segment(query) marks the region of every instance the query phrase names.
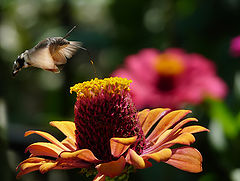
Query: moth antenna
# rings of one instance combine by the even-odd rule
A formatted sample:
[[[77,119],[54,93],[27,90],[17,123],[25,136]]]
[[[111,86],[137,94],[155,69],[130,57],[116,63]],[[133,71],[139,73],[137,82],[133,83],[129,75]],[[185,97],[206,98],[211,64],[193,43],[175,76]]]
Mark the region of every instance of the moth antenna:
[[[87,49],[83,47],[79,47],[80,49],[86,51],[89,57],[89,60],[94,72],[95,77],[97,77],[97,73],[96,70],[93,59],[90,53]]]
[[[61,39],[63,39],[67,38],[70,34],[77,26],[75,25],[72,29],[67,32],[66,35]]]

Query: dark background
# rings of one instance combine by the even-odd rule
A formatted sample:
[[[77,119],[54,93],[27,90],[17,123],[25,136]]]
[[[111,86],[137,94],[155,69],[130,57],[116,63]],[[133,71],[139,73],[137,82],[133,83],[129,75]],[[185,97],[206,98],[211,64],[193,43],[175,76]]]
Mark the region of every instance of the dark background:
[[[32,68],[22,70],[14,79],[11,75],[13,62],[21,52],[32,47],[42,39],[55,36],[62,36],[75,25],[78,26],[72,33],[69,39],[83,42],[84,46],[89,49],[94,58],[98,78],[108,77],[112,71],[122,64],[125,57],[130,54],[134,54],[144,48],[156,48],[162,50],[171,47],[183,48],[190,53],[195,52],[203,55],[216,63],[218,74],[227,84],[229,88],[229,92],[224,102],[207,101],[200,105],[189,107],[193,112],[193,116],[199,119],[199,124],[211,128],[211,133],[201,133],[196,135],[197,141],[192,145],[200,150],[203,156],[203,172],[198,174],[184,172],[163,163],[154,163],[153,167],[144,170],[140,170],[132,176],[131,180],[147,180],[151,181],[162,180],[193,180],[206,181],[225,180],[240,181],[240,146],[239,142],[240,118],[240,75],[239,70],[240,58],[233,58],[229,53],[229,47],[231,39],[240,34],[240,1],[236,0],[121,0],[41,0],[37,1],[21,0],[1,0],[0,5],[0,154],[0,170],[1,180],[7,181],[14,180],[16,175],[15,168],[18,163],[29,156],[23,150],[31,143],[41,140],[40,136],[23,137],[25,131],[30,129],[45,130],[51,133],[58,138],[62,138],[60,132],[48,125],[49,121],[56,120],[74,120],[73,108],[76,94],[71,95],[68,89],[76,83],[94,78],[94,72],[89,62],[89,58],[86,52],[80,50],[68,63],[60,74],[55,74],[38,69]],[[21,180],[59,180],[84,180],[77,171],[52,171],[44,175],[35,172],[22,177]]]

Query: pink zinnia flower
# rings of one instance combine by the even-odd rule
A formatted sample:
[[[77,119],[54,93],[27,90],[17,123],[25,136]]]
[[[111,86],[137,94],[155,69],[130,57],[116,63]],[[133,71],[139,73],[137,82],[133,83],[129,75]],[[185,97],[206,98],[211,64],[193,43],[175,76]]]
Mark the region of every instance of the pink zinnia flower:
[[[182,170],[190,172],[197,173],[202,171],[202,157],[200,152],[189,145],[195,141],[193,134],[209,130],[199,125],[184,126],[190,122],[197,122],[195,118],[183,118],[192,111],[184,110],[171,111],[166,108],[148,109],[138,112],[131,99],[129,86],[131,81],[126,79],[114,77],[116,78],[97,79],[77,84],[70,89],[78,94],[74,109],[75,117],[74,122],[68,121],[54,121],[49,123],[58,129],[67,137],[60,141],[48,133],[41,131],[36,131],[32,130],[25,133],[25,137],[33,134],[37,134],[47,139],[50,142],[38,142],[30,145],[25,149],[31,153],[30,157],[19,164],[17,168],[18,172],[17,178],[30,172],[39,170],[42,174],[54,169],[72,169],[77,168],[85,170],[89,174],[94,174],[94,181],[105,181],[106,176],[112,178],[123,174],[127,174],[128,168],[132,166],[137,169],[142,169],[152,166],[150,160],[154,160],[158,162],[164,162]]]
[[[137,54],[128,56],[125,60],[124,67],[120,68],[113,72],[112,76],[121,76],[133,80],[134,84],[131,87],[134,101],[138,108],[151,107],[166,107],[177,108],[187,103],[192,104],[198,104],[202,102],[205,97],[209,97],[219,99],[223,98],[226,94],[227,90],[226,84],[217,76],[214,64],[206,58],[199,54],[194,53],[190,54],[185,53],[183,49],[175,49],[171,48],[161,52],[155,49],[143,49]]]
[[[233,57],[240,57],[240,36],[238,36],[236,37],[231,40],[230,47],[230,52]]]

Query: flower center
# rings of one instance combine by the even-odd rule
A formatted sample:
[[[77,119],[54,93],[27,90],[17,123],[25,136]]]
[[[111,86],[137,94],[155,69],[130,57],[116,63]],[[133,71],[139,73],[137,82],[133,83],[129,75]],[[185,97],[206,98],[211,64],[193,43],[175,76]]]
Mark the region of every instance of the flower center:
[[[77,145],[78,149],[90,149],[94,153],[96,157],[104,161],[109,161],[114,159],[111,154],[110,145],[110,139],[113,137],[131,137],[137,135],[138,137],[137,142],[132,147],[136,152],[141,153],[145,143],[143,133],[137,118],[137,112],[129,93],[130,89],[129,87],[131,82],[132,81],[118,77],[102,79],[97,79],[77,84],[71,88],[71,92],[73,91],[77,93],[77,99],[74,110],[75,115],[76,137]]]
[[[109,78],[101,79],[95,78],[94,80],[88,81],[81,83],[77,84],[70,88],[70,93],[74,92],[73,91],[77,93],[78,98],[85,97],[93,97],[99,94],[99,93],[114,94],[119,94],[125,91],[126,92],[130,91],[130,87],[129,89],[130,84],[132,81],[125,78],[115,77],[111,77]]]
[[[156,62],[154,66],[155,70],[161,75],[166,76],[173,76],[181,74],[184,70],[184,66],[180,59],[175,55],[165,53],[158,56]]]
[[[164,92],[168,93],[170,91],[174,90],[176,84],[175,81],[176,83],[175,77],[171,76],[162,76],[158,78],[157,83],[157,87],[160,91],[164,93]]]

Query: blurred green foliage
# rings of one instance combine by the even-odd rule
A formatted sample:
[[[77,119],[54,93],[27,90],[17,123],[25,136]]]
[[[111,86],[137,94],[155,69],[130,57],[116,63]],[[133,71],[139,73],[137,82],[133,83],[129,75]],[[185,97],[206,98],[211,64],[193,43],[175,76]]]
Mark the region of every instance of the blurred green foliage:
[[[12,63],[23,50],[30,48],[44,38],[54,36],[62,36],[73,26],[77,24],[77,28],[68,39],[82,41],[93,55],[98,77],[107,77],[116,68],[120,66],[126,56],[135,53],[143,48],[153,47],[162,50],[169,47],[177,47],[182,48],[189,52],[194,52],[202,54],[216,63],[218,74],[227,82],[229,89],[229,93],[225,101],[220,102],[210,100],[199,106],[191,107],[195,116],[200,120],[200,124],[209,127],[212,131],[208,134],[197,134],[197,140],[194,146],[198,148],[204,157],[203,165],[204,171],[198,174],[187,173],[176,169],[168,165],[154,163],[153,167],[144,170],[140,170],[131,176],[131,180],[193,180],[206,181],[225,180],[239,181],[240,128],[240,85],[239,72],[240,60],[229,56],[229,43],[232,38],[240,34],[240,0],[149,0],[58,0],[0,0],[0,84],[0,113],[0,148],[1,160],[0,167],[1,179],[8,181],[16,179],[15,166],[28,155],[23,153],[27,145],[40,139],[37,135],[23,139],[24,132],[29,129],[46,130],[59,137],[58,131],[47,124],[51,120],[73,120],[73,110],[75,95],[70,95],[68,88],[76,83],[95,77],[90,64],[86,52],[79,51],[66,65],[60,74],[55,74],[37,69],[31,68],[21,71],[15,79],[11,77]],[[85,180],[75,170],[73,171],[55,171],[42,175],[37,172],[25,176],[20,180]]]

